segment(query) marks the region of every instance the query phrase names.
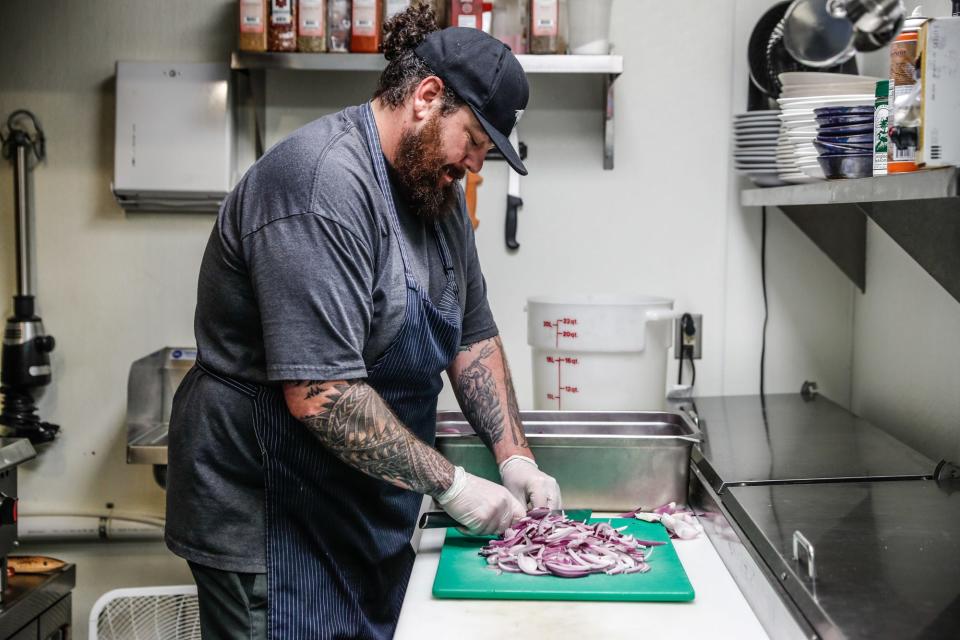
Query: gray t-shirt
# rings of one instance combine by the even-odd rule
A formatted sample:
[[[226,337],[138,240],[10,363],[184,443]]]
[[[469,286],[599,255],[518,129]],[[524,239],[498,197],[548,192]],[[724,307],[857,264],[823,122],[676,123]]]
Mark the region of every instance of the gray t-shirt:
[[[274,146],[250,169],[224,202],[206,249],[200,270],[195,328],[199,357],[210,370],[248,384],[273,384],[283,380],[361,379],[394,339],[404,319],[406,299],[405,278],[397,239],[389,222],[387,206],[373,171],[359,106],[311,122]],[[252,429],[250,398],[193,369],[177,391],[170,423],[166,538],[171,550],[190,560],[226,571],[265,571],[263,489],[260,449]],[[461,343],[465,345],[497,335],[476,251],[473,231],[460,194],[458,207],[439,223],[453,260],[463,318]],[[415,278],[436,301],[447,282],[431,222],[424,222],[395,197],[402,234]]]

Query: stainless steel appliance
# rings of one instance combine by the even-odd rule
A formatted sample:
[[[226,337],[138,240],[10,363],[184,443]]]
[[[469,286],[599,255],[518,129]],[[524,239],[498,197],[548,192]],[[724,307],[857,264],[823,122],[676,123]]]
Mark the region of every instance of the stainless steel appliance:
[[[154,464],[156,477],[160,485],[164,484],[165,466],[167,462],[167,436],[173,397],[180,382],[196,361],[196,349],[191,347],[165,347],[135,361],[131,366],[128,378],[127,401],[127,463]]]
[[[672,412],[569,412],[529,411],[520,413],[528,441],[541,469],[555,477],[562,487],[565,504],[601,511],[628,511],[638,507],[653,508],[673,501],[686,502],[691,448],[700,440],[700,432],[684,414]],[[452,462],[479,476],[499,482],[499,473],[494,459],[460,412],[440,412],[438,416],[436,445],[439,451]]]
[[[31,157],[40,163],[45,157],[45,136],[37,118],[27,110],[16,110],[7,119],[7,136],[0,135],[3,156],[12,161],[14,172],[17,293],[14,297],[14,313],[7,320],[3,337],[0,388],[3,398],[0,424],[4,429],[4,435],[29,438],[31,442],[39,444],[53,441],[60,426],[39,420],[33,393],[51,382],[51,370],[49,354],[55,347],[54,337],[45,334],[41,318],[35,314],[31,266],[32,247],[28,179]],[[32,124],[33,134],[25,124],[28,120]]]
[[[699,423],[704,439],[693,453],[691,503],[705,514],[701,519],[712,542],[767,631],[775,638],[955,638],[960,625],[960,496],[960,480],[951,477],[952,464],[936,463],[822,396],[806,399],[797,394],[697,399],[677,405]]]
[[[23,572],[24,563],[19,564],[21,572],[8,575],[8,557],[17,545],[17,514],[18,495],[17,484],[18,466],[36,457],[36,450],[26,438],[0,438],[0,638],[47,640],[64,640],[70,637],[72,604],[71,593],[76,581],[76,569],[73,564],[51,563],[49,568],[39,567],[36,573]]]

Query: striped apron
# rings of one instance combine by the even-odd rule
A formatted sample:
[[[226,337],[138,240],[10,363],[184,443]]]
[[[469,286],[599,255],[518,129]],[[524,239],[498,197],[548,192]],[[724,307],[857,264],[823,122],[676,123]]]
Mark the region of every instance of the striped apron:
[[[415,555],[410,542],[423,496],[362,474],[333,456],[306,427],[289,413],[279,386],[257,386],[255,394],[255,429],[263,450],[266,503],[266,556],[268,571],[268,637],[278,640],[345,638],[392,638]],[[369,370],[366,382],[378,392],[402,422],[419,438],[432,447],[435,438],[437,397],[442,387],[441,373],[450,365],[460,344],[462,316],[451,255],[438,224],[434,223],[434,232],[447,280],[441,297],[435,305],[413,276],[395,206],[370,104],[364,108],[364,123],[377,179],[386,201],[391,228],[399,243],[406,281],[406,308],[404,321],[395,339]]]

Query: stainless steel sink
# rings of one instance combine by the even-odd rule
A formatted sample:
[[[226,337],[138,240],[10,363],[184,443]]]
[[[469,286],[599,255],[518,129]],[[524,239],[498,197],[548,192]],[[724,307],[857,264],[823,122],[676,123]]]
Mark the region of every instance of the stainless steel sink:
[[[565,506],[603,511],[628,511],[638,507],[653,508],[672,501],[686,503],[691,447],[701,439],[700,432],[684,414],[672,412],[576,412],[531,411],[520,413],[530,446],[542,470],[556,478],[561,487]],[[460,412],[439,412],[437,423],[437,449],[452,462],[479,476],[499,482],[499,474],[493,457]]]

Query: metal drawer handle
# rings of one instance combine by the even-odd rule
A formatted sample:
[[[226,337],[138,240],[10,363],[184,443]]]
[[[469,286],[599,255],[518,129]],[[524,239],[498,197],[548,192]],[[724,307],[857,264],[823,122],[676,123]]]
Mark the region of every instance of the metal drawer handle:
[[[800,557],[799,551],[802,548],[806,555],[807,569],[808,576],[812,580],[816,580],[815,559],[815,551],[813,546],[800,531],[795,531],[792,538],[793,546],[793,559],[799,563]]]

